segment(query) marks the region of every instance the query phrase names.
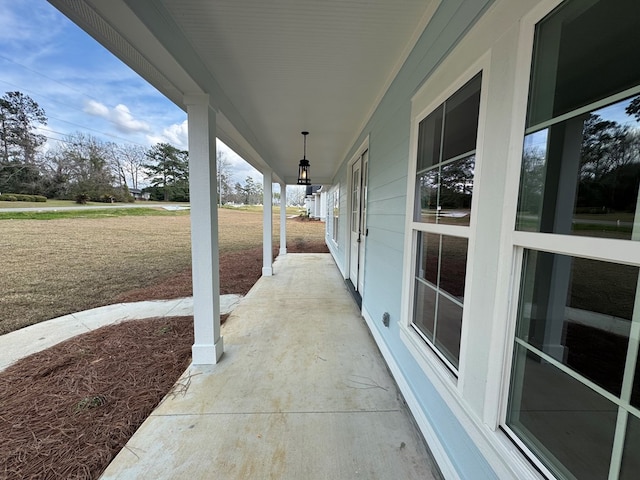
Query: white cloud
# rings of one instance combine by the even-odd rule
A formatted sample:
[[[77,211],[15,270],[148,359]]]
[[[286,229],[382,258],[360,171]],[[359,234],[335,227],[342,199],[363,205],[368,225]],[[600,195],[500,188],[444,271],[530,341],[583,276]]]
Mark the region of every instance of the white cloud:
[[[173,124],[164,128],[160,134],[154,135],[147,135],[148,141],[153,144],[162,143],[168,143],[178,148],[184,149],[188,149],[188,124],[186,120],[179,124]]]
[[[110,119],[116,128],[121,132],[125,133],[137,131],[146,132],[150,130],[149,126],[146,122],[135,119],[126,106],[122,104],[118,104],[111,112]]]
[[[93,100],[88,100],[85,105],[84,111],[89,114],[105,118],[109,118],[109,109],[104,105],[98,102]]]
[[[149,132],[151,127],[145,122],[134,118],[127,106],[123,104],[118,104],[115,108],[110,109],[105,105],[94,100],[89,100],[85,102],[84,112],[91,115],[101,117],[107,119],[119,132],[127,134],[137,132]]]

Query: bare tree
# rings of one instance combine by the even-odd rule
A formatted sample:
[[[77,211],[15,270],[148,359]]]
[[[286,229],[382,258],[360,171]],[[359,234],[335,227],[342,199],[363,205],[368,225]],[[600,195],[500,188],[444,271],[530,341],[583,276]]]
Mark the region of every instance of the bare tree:
[[[233,188],[231,184],[232,176],[232,166],[225,152],[218,150],[217,153],[217,177],[218,197],[220,206],[228,202],[230,197],[233,192]]]

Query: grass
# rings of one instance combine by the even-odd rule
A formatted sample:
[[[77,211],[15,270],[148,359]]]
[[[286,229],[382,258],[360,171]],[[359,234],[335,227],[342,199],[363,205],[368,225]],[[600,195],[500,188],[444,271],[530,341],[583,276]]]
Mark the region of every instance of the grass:
[[[22,211],[0,212],[0,220],[52,220],[82,218],[101,218],[131,216],[173,216],[182,214],[187,215],[190,213],[186,210],[177,211],[169,211],[159,207],[157,208],[142,207],[138,208],[89,209],[75,210],[45,211]]]
[[[14,202],[4,201],[0,201],[0,209],[15,208],[29,208],[74,207],[84,208],[111,205],[101,202],[88,202],[85,204],[79,204],[72,200],[55,200],[49,199],[45,202],[28,202],[18,201]],[[162,206],[164,202],[145,201],[137,204]],[[175,205],[176,202],[170,203]]]
[[[51,318],[86,309],[109,304],[121,294],[148,286],[189,269],[191,265],[190,216],[183,212],[166,212],[156,217],[153,209],[142,209],[146,213],[142,216],[128,216],[129,209],[124,209],[126,214],[115,216],[112,209],[109,216],[59,217],[51,220],[15,219],[2,222],[3,240],[0,244],[0,254],[3,259],[3,269],[0,278],[0,312],[0,334]],[[262,243],[262,211],[219,209],[219,240],[221,253],[238,251],[259,247]],[[324,239],[324,223],[287,221],[287,244],[306,240]],[[279,246],[278,213],[274,213],[274,245]]]

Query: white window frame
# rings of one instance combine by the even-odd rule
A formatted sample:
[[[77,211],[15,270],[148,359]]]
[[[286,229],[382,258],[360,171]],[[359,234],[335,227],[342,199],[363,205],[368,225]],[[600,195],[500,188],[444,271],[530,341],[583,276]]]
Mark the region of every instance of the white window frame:
[[[499,384],[499,388],[494,389],[498,407],[494,414],[487,412],[484,420],[489,424],[497,423],[505,432],[509,439],[527,454],[528,459],[548,478],[554,478],[554,474],[539,460],[506,424],[514,352],[523,256],[525,249],[636,266],[640,266],[640,242],[628,240],[598,238],[536,232],[515,231],[515,223],[517,202],[513,202],[508,212],[504,214],[505,221],[512,220],[510,237],[511,251],[504,254],[511,259],[511,276],[504,337],[499,349],[503,354],[500,367],[492,369],[494,374],[492,379],[488,379],[490,384]],[[520,161],[517,165],[517,173],[511,172],[511,191],[508,197],[518,199],[522,149],[526,132],[525,123],[530,82],[530,72],[533,54],[535,26],[565,0],[543,0],[521,19],[517,75],[516,82],[522,87],[515,99],[513,118],[519,122],[512,130],[512,135],[520,135],[520,139],[512,138],[512,145],[520,145]],[[626,97],[631,92],[624,92],[617,97]],[[587,110],[592,110],[593,104]]]
[[[484,14],[494,23],[498,18],[509,19],[512,36],[517,38],[515,57],[508,56],[509,65],[499,65],[506,70],[491,72],[491,57],[495,42],[501,42],[486,30],[486,25],[476,32],[483,19],[466,35],[477,41],[477,48],[467,45],[467,53],[459,54],[455,49],[451,55],[457,61],[446,59],[418,90],[412,99],[410,142],[407,176],[407,194],[401,311],[398,323],[401,340],[433,386],[500,478],[539,479],[554,477],[532,456],[524,455],[527,448],[515,441],[504,430],[511,372],[517,311],[513,301],[519,289],[522,253],[527,244],[528,235],[544,235],[514,231],[525,127],[535,27],[537,23],[559,5],[564,0],[541,0],[535,5],[499,0]],[[478,394],[471,398],[465,397],[465,366],[479,360],[467,354],[467,343],[478,340],[467,338],[469,309],[467,305],[469,298],[465,293],[459,375],[457,380],[412,328],[414,270],[416,250],[416,232],[422,228],[414,228],[414,210],[418,123],[480,71],[482,71],[481,99],[476,150],[476,167],[469,233],[469,244],[466,292],[477,293],[473,281],[472,270],[476,229],[478,191],[483,188],[482,176],[483,142],[488,94],[493,85],[505,85],[496,79],[502,74],[513,75],[513,90],[509,91],[510,125],[503,140],[508,146],[504,193],[505,204],[501,216],[501,228],[496,292],[492,300],[496,304],[490,324],[490,332],[481,341],[488,341],[483,352],[489,367],[483,380],[485,387],[481,408],[477,408]],[[426,437],[434,441],[434,451],[439,452],[438,436],[433,432],[415,397],[408,389],[408,401]],[[583,256],[593,258],[594,238],[575,239]],[[634,263],[640,259],[640,252],[630,252],[628,243],[623,250],[614,249],[617,257],[626,257],[622,263]],[[560,252],[564,249],[555,236],[543,239],[546,244]],[[450,234],[446,225],[440,225],[428,232]],[[471,55],[472,51],[478,60],[465,62]],[[512,12],[521,12],[516,18]]]
[[[327,217],[331,217],[327,221],[327,226],[331,225],[329,239],[335,247],[339,246],[339,235],[340,231],[339,226],[339,212],[337,218],[334,214],[336,207],[340,213],[340,185],[336,183],[329,191],[327,197]]]
[[[470,226],[462,226],[421,222],[415,221],[415,204],[418,193],[416,186],[418,132],[420,122],[452,96],[478,73],[482,73],[480,96],[480,105],[475,154],[475,170],[477,171],[481,162],[482,152],[483,120],[486,107],[486,95],[490,55],[487,53],[448,84],[447,88],[425,105],[421,98],[428,92],[429,82],[423,86],[413,98],[412,114],[410,140],[410,154],[408,169],[405,238],[405,250],[403,274],[403,289],[400,322],[400,337],[429,377],[435,376],[451,393],[459,397],[461,395],[460,382],[463,372],[463,351],[465,341],[465,323],[469,314],[466,294],[463,306],[462,327],[460,349],[459,368],[455,369],[431,343],[420,335],[412,325],[415,289],[415,278],[418,232],[466,238],[468,242],[467,265],[471,264],[473,235],[475,227],[475,213],[477,209],[477,195],[472,195]],[[465,291],[469,291],[471,279],[470,269],[466,268]],[[474,173],[474,190],[477,178]]]

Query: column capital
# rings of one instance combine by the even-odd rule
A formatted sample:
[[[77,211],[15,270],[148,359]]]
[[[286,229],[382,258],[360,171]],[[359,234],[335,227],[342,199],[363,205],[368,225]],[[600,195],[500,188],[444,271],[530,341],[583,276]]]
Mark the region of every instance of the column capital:
[[[194,105],[200,105],[205,104],[209,106],[209,101],[210,97],[209,94],[201,93],[195,93],[193,94],[186,94],[182,97],[184,102],[187,106]]]

